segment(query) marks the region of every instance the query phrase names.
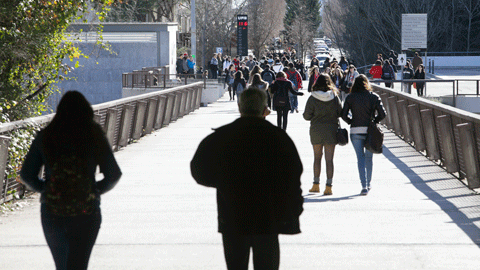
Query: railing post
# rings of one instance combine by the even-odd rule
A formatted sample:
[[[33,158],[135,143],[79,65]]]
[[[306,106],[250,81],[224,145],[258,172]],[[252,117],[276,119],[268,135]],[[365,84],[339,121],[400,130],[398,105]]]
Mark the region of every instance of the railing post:
[[[398,99],[394,96],[392,96],[387,98],[389,104],[391,116],[393,121],[394,131],[398,136],[401,136],[402,134],[401,126],[398,113],[396,99]]]
[[[118,146],[123,147],[127,146],[129,137],[130,130],[132,122],[132,119],[135,108],[135,106],[124,104],[121,119],[121,123],[119,133]]]
[[[441,142],[443,149],[445,165],[447,172],[451,173],[458,172],[459,170],[457,155],[454,138],[451,117],[450,115],[443,115],[436,117],[439,124],[439,131],[441,135]]]
[[[200,108],[201,102],[202,92],[204,87],[202,88],[203,87],[198,87],[197,90],[197,98],[195,108],[198,109]]]
[[[471,123],[464,123],[456,125],[458,129],[460,137],[460,144],[462,149],[462,153],[465,166],[467,180],[469,188],[473,189],[480,187],[480,162],[476,151],[473,127]]]
[[[104,131],[109,142],[111,147],[115,149],[114,140],[115,130],[118,113],[118,109],[109,108],[107,111],[105,123],[104,127]]]
[[[422,118],[422,122],[424,130],[425,140],[426,143],[427,157],[433,160],[438,160],[441,158],[440,155],[439,148],[437,144],[437,136],[434,117],[431,109],[425,109],[420,111],[421,116]]]
[[[136,110],[134,120],[134,127],[132,139],[137,140],[142,136],[144,124],[146,108],[147,106],[147,102],[143,101],[137,101]]]
[[[166,82],[167,72],[166,68],[162,69],[164,70],[163,79],[163,88],[166,89]]]
[[[392,129],[393,127],[392,123],[390,107],[388,101],[388,94],[386,93],[381,93],[380,95],[382,102],[384,105],[385,109],[387,113],[387,117],[385,119],[385,123],[387,127],[387,128]]]
[[[160,96],[158,100],[158,104],[157,108],[156,117],[154,128],[157,129],[158,129],[162,128],[166,111],[167,96]]]
[[[412,138],[410,126],[410,121],[407,109],[407,101],[405,100],[399,100],[397,102],[399,113],[400,121],[402,129],[402,132],[404,136],[404,140],[409,143],[410,142],[412,142]]]
[[[167,96],[167,100],[165,113],[165,117],[163,123],[163,125],[170,125],[168,124],[172,121],[172,117],[174,109],[175,105],[174,107],[176,96],[176,95],[172,93],[169,93]]]
[[[171,121],[175,121],[179,118],[180,110],[181,100],[182,94],[179,92],[174,92],[175,98],[173,109],[172,117]]]
[[[11,138],[6,136],[1,136],[0,134],[0,194],[3,198],[4,189],[3,191],[5,176],[5,172],[8,159],[8,148],[10,144]]]
[[[426,149],[424,136],[423,131],[423,127],[420,115],[419,109],[417,104],[412,104],[407,107],[407,109],[409,116],[410,124],[411,124],[410,128],[413,134],[413,139],[416,151],[425,151]]]
[[[145,134],[151,134],[154,128],[154,123],[156,116],[156,111],[158,107],[157,104],[158,103],[158,99],[156,98],[150,98],[148,101],[148,106],[146,114],[146,119]]]

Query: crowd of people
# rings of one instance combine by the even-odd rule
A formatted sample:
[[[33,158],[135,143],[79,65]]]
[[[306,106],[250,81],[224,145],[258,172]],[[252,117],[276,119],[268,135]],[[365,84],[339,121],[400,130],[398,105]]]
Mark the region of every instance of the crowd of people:
[[[382,54],[377,54],[377,59],[369,72],[372,76],[372,80],[383,80],[386,87],[394,88],[394,84],[389,80],[397,80],[397,75],[398,56],[395,52],[391,51],[388,58],[384,60]],[[411,60],[407,59],[405,64],[401,73],[403,80],[423,80],[426,78],[425,67],[422,59],[416,51],[414,58]],[[424,96],[424,92],[425,82],[403,82],[401,91],[411,94],[411,87],[413,86],[417,91],[417,96]]]

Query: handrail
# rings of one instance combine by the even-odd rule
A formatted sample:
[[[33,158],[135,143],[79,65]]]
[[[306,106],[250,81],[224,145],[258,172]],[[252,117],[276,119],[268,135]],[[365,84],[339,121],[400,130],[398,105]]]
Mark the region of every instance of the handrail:
[[[480,116],[463,110],[388,88],[372,84],[373,90],[379,94],[387,112],[387,116],[382,122],[397,135],[414,146],[416,150],[423,153],[432,160],[438,161],[440,165],[460,179],[466,178],[469,188],[480,188],[480,141]]]
[[[112,148],[115,151],[123,147],[127,146],[129,142],[140,139],[144,135],[150,134],[153,130],[161,128],[192,112],[200,107],[202,93],[204,86],[203,81],[191,84],[172,88],[120,99],[92,106],[94,113],[95,120],[101,125]],[[14,196],[8,196],[9,192],[13,190],[18,191],[22,195],[25,191],[25,187],[19,184],[13,179],[7,179],[4,175],[5,167],[8,162],[8,149],[11,139],[9,135],[16,130],[22,129],[32,124],[41,125],[46,125],[53,119],[54,113],[49,115],[41,116],[14,122],[2,124],[0,126],[0,203],[10,200]],[[7,189],[3,190],[6,185]]]

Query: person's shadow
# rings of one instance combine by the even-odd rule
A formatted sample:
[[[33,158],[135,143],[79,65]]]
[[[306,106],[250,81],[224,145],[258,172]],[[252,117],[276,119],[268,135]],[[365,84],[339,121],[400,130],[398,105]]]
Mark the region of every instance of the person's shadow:
[[[336,202],[346,200],[351,200],[355,198],[360,196],[359,194],[342,197],[336,197],[320,195],[315,193],[308,193],[310,194],[303,195],[304,199],[304,203],[313,203],[332,202]]]

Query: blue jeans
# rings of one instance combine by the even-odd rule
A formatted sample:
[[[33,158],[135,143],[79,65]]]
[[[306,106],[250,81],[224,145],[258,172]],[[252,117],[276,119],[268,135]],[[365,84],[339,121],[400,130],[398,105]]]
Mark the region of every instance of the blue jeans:
[[[288,97],[290,98],[291,112],[293,113],[295,109],[298,109],[298,97],[295,95]]]
[[[364,145],[365,145],[366,134],[350,134],[350,138],[355,151],[357,156],[357,162],[360,180],[363,188],[366,188],[370,186],[372,175],[373,162],[372,161],[373,154],[369,151],[365,149]]]
[[[45,204],[41,204],[41,219],[45,237],[54,259],[57,270],[86,270],[88,266],[88,262],[99,231],[102,218],[99,205],[95,212],[90,215],[86,215],[70,217],[57,216],[50,213],[46,208]]]

